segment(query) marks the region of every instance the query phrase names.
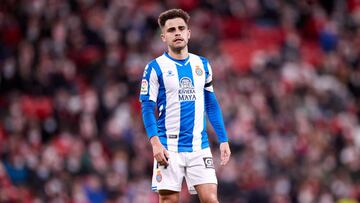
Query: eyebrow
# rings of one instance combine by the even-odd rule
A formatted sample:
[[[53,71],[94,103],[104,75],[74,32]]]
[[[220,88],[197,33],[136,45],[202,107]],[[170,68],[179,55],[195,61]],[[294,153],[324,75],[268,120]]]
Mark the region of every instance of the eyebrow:
[[[169,28],[165,31],[169,32],[173,31],[177,28],[175,27],[171,27]],[[177,29],[180,29],[181,30],[186,28],[187,27],[182,25],[177,27],[179,28]]]

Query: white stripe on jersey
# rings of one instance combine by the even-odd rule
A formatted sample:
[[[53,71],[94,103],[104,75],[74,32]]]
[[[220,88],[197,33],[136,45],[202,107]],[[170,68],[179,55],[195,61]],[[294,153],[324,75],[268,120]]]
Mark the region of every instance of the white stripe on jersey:
[[[178,77],[177,69],[176,64],[164,56],[163,56],[156,59],[157,63],[158,63],[163,74],[164,85],[166,92],[166,103],[165,116],[166,114],[165,123],[166,131],[165,135],[167,135],[167,145],[169,151],[178,151],[178,145],[180,126],[180,103],[176,101],[178,97],[178,91],[170,91],[171,87],[176,88],[174,89],[179,89],[179,83],[174,82]],[[176,138],[170,138],[168,137],[176,134]]]
[[[204,102],[200,102],[205,100],[204,99],[204,91],[203,93],[204,81],[202,80],[198,80],[194,79],[194,86],[200,88],[202,88],[202,90],[196,91],[196,97],[198,102],[195,102],[195,113],[194,124],[194,128],[193,135],[194,133],[193,142],[193,151],[196,151],[201,150],[202,134],[201,134],[204,129],[204,110],[205,112],[204,106],[205,108]],[[196,72],[198,67],[202,67],[196,64],[202,64],[202,62],[200,58],[191,54],[190,55],[190,63],[191,67],[197,67],[192,69],[193,76],[197,76],[199,74],[197,73]],[[202,74],[205,75],[204,71]]]
[[[151,80],[149,84],[150,88],[151,87],[149,91],[150,91],[150,100],[155,101],[156,103],[157,99],[156,95],[158,95],[159,83],[155,81],[159,80],[158,79],[158,77],[155,71],[153,69],[150,74],[150,77],[155,78],[155,80]]]

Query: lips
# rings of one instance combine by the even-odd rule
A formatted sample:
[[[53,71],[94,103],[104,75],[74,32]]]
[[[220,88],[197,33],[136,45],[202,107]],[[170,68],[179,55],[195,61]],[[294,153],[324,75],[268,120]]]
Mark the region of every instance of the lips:
[[[182,39],[182,38],[176,38],[173,42],[185,41]]]

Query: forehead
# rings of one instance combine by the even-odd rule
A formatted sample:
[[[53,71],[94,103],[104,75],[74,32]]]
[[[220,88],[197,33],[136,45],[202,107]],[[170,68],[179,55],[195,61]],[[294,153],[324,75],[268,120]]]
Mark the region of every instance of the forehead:
[[[166,29],[171,27],[186,26],[187,26],[184,20],[183,19],[178,17],[179,18],[176,18],[170,19],[165,22],[164,28]]]

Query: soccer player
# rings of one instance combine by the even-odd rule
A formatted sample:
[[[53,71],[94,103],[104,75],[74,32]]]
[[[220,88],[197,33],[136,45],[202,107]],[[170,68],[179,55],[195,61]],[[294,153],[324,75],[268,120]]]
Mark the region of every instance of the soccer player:
[[[217,181],[208,139],[206,131],[206,114],[215,131],[220,144],[221,160],[221,165],[225,165],[228,161],[231,154],[220,108],[214,93],[212,82],[212,69],[207,59],[188,52],[188,42],[191,32],[189,28],[189,14],[180,9],[172,9],[161,13],[158,19],[158,23],[161,29],[161,38],[169,50],[149,63],[145,68],[141,84],[140,99],[142,103],[142,114],[144,125],[152,147],[154,159],[154,165],[152,183],[152,190],[158,192],[160,202],[179,202],[179,195],[184,177],[191,195],[197,193],[201,202],[218,202],[217,193]],[[157,122],[155,115],[155,105],[158,111],[158,117]]]

